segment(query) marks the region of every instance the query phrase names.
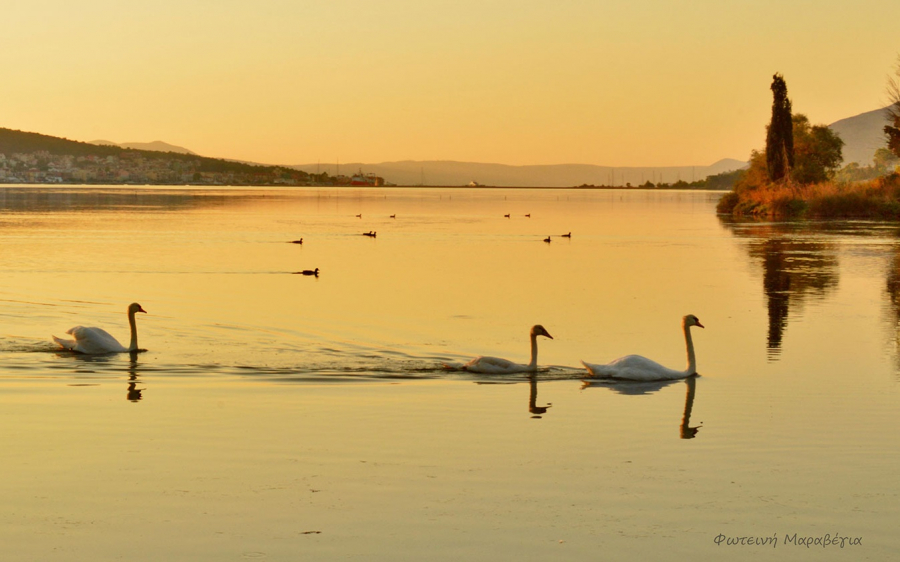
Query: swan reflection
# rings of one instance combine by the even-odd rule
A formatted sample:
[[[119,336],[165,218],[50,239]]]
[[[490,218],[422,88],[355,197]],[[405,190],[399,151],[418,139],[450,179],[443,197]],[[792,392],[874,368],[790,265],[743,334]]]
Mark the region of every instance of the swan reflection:
[[[142,393],[145,388],[137,388],[138,380],[138,371],[137,373],[139,351],[132,351],[128,353],[130,356],[128,369],[127,369],[129,376],[128,381],[128,386],[126,395],[126,399],[131,402],[137,402],[143,399]]]
[[[532,415],[532,419],[540,419],[553,404],[549,403],[545,406],[537,406],[537,378],[536,374],[530,374],[529,377],[530,392],[529,401],[529,411]]]
[[[70,359],[77,362],[73,374],[79,376],[95,374],[99,372],[120,372],[121,354],[92,355],[60,350],[56,350],[56,357]],[[137,387],[141,384],[139,377],[139,364],[138,359],[142,350],[127,351],[129,357],[126,369],[128,376],[126,394],[126,399],[131,402],[137,402],[143,399],[142,392],[146,389]]]
[[[633,396],[639,396],[653,394],[668,386],[681,383],[681,380],[647,381],[628,381],[604,379],[591,379],[583,381],[582,389],[591,388],[606,388],[618,394]],[[703,424],[691,427],[690,423],[696,391],[696,381],[699,376],[695,375],[682,380],[686,388],[686,393],[684,409],[679,429],[679,435],[681,439],[690,439],[695,438]]]

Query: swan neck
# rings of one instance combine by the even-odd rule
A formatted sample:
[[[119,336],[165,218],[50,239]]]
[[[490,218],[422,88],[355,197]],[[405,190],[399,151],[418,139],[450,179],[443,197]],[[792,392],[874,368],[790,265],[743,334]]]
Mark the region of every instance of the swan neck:
[[[537,335],[533,333],[530,334],[531,350],[531,357],[529,367],[532,370],[536,369],[537,363]]]
[[[690,328],[690,326],[684,325],[683,328],[686,344],[687,358],[688,363],[687,368],[687,374],[691,375],[696,373],[696,358]]]
[[[128,316],[131,334],[129,349],[129,351],[133,351],[138,349],[138,343],[137,336],[135,315],[135,311],[129,310]]]

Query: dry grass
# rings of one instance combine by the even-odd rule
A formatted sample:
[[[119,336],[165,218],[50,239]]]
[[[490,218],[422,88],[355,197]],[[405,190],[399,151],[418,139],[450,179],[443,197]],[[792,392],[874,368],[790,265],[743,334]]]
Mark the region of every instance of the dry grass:
[[[783,184],[757,186],[739,185],[734,192],[723,197],[718,207],[720,213],[742,216],[755,216],[773,218],[859,218],[900,219],[900,174],[896,173],[873,180],[850,184],[841,184],[830,182],[809,185]]]

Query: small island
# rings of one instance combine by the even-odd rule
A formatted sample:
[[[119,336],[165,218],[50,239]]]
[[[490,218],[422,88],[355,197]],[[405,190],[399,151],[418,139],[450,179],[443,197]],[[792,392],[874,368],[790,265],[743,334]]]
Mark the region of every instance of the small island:
[[[871,165],[862,167],[855,162],[841,168],[843,140],[825,125],[812,125],[804,114],[793,114],[784,77],[776,73],[772,81],[773,101],[771,121],[767,127],[766,148],[751,152],[749,168],[741,172],[732,191],[723,196],[717,207],[718,213],[738,217],[779,218],[860,218],[900,220],[900,60],[897,61],[896,78],[889,80],[888,87],[891,103],[885,110],[885,128],[886,146],[877,150]]]

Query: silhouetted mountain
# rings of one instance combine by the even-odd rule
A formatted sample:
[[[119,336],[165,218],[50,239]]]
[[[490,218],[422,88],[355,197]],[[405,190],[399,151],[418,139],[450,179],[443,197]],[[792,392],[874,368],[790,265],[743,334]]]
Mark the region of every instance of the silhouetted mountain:
[[[309,173],[324,171],[334,176],[338,172],[348,175],[361,170],[386,178],[391,182],[400,185],[458,186],[467,185],[472,181],[487,186],[547,187],[570,187],[582,185],[640,185],[648,181],[655,183],[673,183],[679,180],[689,182],[703,179],[708,176],[743,168],[747,163],[734,159],[723,159],[711,165],[705,166],[643,167],[617,167],[577,164],[513,166],[500,164],[447,161],[410,161],[388,162],[376,164],[358,163],[333,164],[311,164],[291,166]]]
[[[124,148],[113,144],[96,144],[77,141],[36,133],[0,128],[0,154],[45,152],[57,156],[93,156],[97,157],[118,156],[125,154],[137,154],[148,160],[175,160],[192,163],[193,168],[198,172],[235,173],[251,173],[278,168],[273,166],[255,165],[226,160],[181,153]]]
[[[138,142],[116,143],[111,141],[101,140],[90,141],[90,144],[100,145],[115,146],[123,148],[129,148],[139,150],[163,152],[171,152],[192,155],[198,154],[186,148],[174,145],[161,141],[155,141],[147,143],[143,142]]]
[[[845,165],[851,162],[856,162],[864,166],[872,164],[875,151],[886,146],[886,141],[883,129],[887,122],[885,109],[878,109],[837,121],[829,126],[834,132],[838,133],[845,144],[843,148],[843,164]]]

